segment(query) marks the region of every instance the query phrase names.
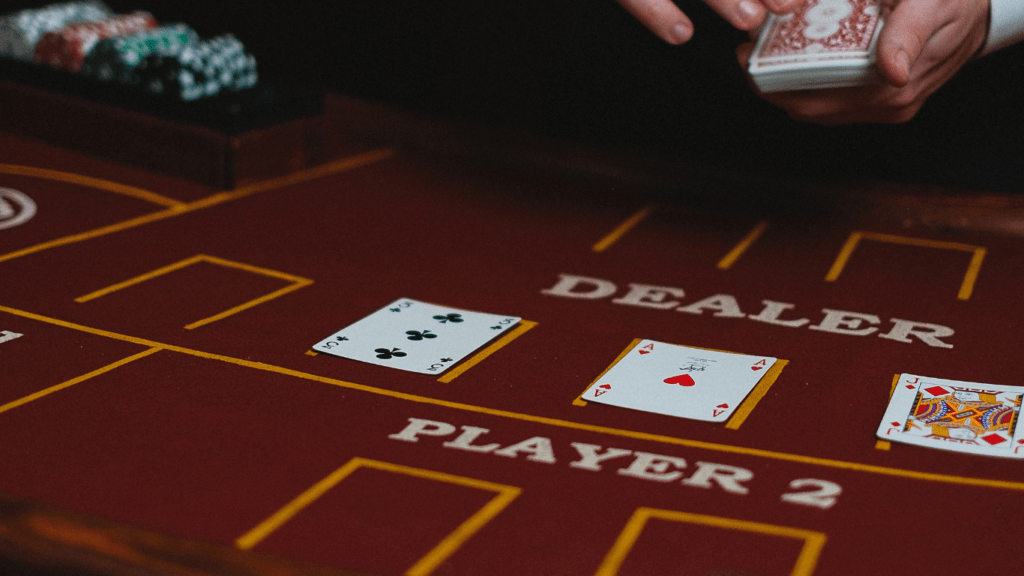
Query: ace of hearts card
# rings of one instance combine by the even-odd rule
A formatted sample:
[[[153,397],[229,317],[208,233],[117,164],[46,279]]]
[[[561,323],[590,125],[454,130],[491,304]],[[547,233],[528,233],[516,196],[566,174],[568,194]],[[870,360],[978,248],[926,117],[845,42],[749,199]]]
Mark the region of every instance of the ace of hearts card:
[[[887,410],[877,431],[879,439],[965,453],[1011,458],[1024,458],[1024,435],[1018,423],[1024,387],[980,383],[927,377],[910,374],[900,374],[894,388]]]
[[[582,396],[583,400],[666,415],[713,422],[722,422],[728,419],[743,400],[776,363],[777,358],[708,350],[664,343],[645,339],[637,343],[593,384]]]
[[[311,349],[327,354],[407,371],[429,374],[439,374],[520,322],[520,317],[468,311],[422,302],[407,298],[401,298],[313,345]]]

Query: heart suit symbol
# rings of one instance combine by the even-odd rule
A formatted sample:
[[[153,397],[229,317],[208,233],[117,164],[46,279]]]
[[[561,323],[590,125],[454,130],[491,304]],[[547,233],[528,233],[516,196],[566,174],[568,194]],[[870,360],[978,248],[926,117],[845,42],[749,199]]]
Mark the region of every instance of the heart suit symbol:
[[[694,379],[688,374],[683,374],[671,377],[664,380],[665,383],[670,384],[676,384],[687,387],[696,385]]]

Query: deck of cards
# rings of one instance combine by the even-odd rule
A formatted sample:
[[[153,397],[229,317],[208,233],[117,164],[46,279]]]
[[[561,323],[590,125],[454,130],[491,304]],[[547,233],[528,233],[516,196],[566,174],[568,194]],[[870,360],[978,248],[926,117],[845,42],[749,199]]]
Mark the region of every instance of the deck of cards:
[[[672,416],[714,422],[726,421],[745,398],[776,362],[776,358],[707,350],[642,339],[595,382],[582,396],[583,400]]]
[[[429,374],[439,374],[520,322],[520,317],[473,312],[401,298],[317,343],[312,348],[318,352],[407,371]]]
[[[877,431],[879,439],[965,453],[1012,458],[1024,458],[1024,434],[1018,425],[1024,387],[987,384],[933,378],[901,373],[883,419]]]
[[[880,77],[875,66],[875,50],[878,37],[884,23],[881,11],[881,0],[806,0],[805,4],[790,14],[769,16],[760,32],[758,40],[750,58],[748,70],[754,82],[762,92],[771,92],[859,86],[879,83]]]

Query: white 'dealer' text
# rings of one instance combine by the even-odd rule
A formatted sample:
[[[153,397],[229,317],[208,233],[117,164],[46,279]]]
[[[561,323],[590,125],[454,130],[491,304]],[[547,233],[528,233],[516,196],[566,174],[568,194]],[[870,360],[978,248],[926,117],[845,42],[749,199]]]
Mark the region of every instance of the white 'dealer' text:
[[[772,300],[762,300],[762,310],[757,314],[744,314],[735,296],[727,294],[715,294],[686,305],[678,300],[685,295],[682,288],[635,283],[630,283],[628,292],[610,301],[615,304],[667,310],[699,315],[710,310],[715,317],[732,318],[743,318],[773,325],[794,328],[806,327],[811,330],[855,336],[865,336],[879,331],[881,320],[878,315],[827,308],[822,310],[824,317],[816,324],[811,325],[808,318],[782,318],[796,305]],[[954,335],[954,329],[942,325],[896,318],[891,318],[892,327],[886,332],[879,333],[878,337],[910,344],[916,339],[932,347],[949,348],[954,346],[943,339]],[[614,295],[619,291],[617,286],[609,280],[561,273],[559,280],[550,288],[540,290],[545,295],[584,300],[600,300]]]

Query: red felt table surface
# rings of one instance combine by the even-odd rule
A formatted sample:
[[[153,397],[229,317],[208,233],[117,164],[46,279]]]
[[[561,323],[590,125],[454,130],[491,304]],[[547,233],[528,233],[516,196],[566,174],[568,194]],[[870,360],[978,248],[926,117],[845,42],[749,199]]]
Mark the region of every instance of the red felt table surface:
[[[693,188],[672,198],[540,174],[503,170],[373,146],[332,167],[226,193],[5,136],[3,143],[19,152],[0,168],[0,187],[17,189],[36,201],[36,217],[0,233],[0,329],[22,335],[0,343],[0,492],[168,534],[337,567],[381,574],[861,574],[942,572],[950,566],[949,542],[969,554],[972,571],[1011,571],[1024,468],[1020,462],[875,441],[896,373],[1018,385],[1023,242],[1015,236],[975,230],[927,228],[789,202],[746,205],[727,195],[693,204]],[[738,426],[726,426],[573,401],[636,337],[786,359],[773,385]],[[523,328],[485,359],[447,380],[307,352],[312,344],[399,297],[524,318]],[[826,309],[878,317],[877,330],[862,336],[812,329],[827,317]],[[882,338],[902,320],[952,328],[938,340]],[[521,445],[512,456],[449,446],[464,426],[486,429],[473,444]],[[767,301],[790,304],[783,319],[808,319],[800,328],[755,321]],[[579,467],[581,444],[630,451],[590,468]],[[686,461],[641,476],[627,471],[644,453]],[[838,485],[827,508],[782,495]],[[865,233],[836,279],[825,279],[853,233]],[[678,308],[715,296],[737,308],[687,313]],[[453,426],[451,434],[401,438],[400,431],[425,420],[428,431]],[[709,471],[740,469],[753,476],[738,483],[717,480]],[[600,298],[578,297],[598,284],[615,290]],[[626,297],[641,284],[649,286],[647,298]],[[985,249],[975,276],[967,271],[980,249]],[[89,178],[153,193],[139,195]],[[797,479],[813,479],[809,487],[790,487]]]

